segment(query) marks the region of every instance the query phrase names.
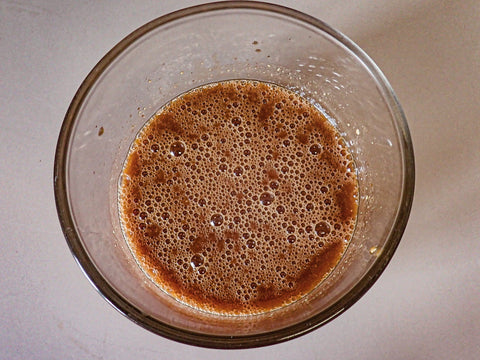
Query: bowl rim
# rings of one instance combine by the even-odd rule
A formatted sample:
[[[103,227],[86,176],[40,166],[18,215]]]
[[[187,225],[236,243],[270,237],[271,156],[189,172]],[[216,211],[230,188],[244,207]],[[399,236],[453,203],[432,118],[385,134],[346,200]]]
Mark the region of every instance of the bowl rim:
[[[320,20],[296,10],[276,4],[252,1],[222,1],[188,7],[154,19],[132,32],[111,49],[94,67],[79,87],[70,104],[61,127],[55,153],[54,166],[54,190],[57,212],[64,236],[74,258],[86,277],[101,296],[117,310],[135,323],[156,334],[182,343],[204,347],[228,349],[257,347],[274,344],[292,339],[307,333],[331,321],[357,302],[371,287],[382,273],[394,254],[405,229],[412,205],[415,183],[415,171],[413,146],[405,116],[393,90],[381,71],[365,52],[349,39]],[[310,25],[338,40],[364,64],[381,87],[395,119],[402,150],[404,171],[401,198],[394,224],[381,254],[360,281],[340,299],[323,311],[299,323],[274,331],[252,335],[228,336],[205,334],[190,331],[159,322],[131,304],[106,281],[90,259],[76,231],[66,187],[69,144],[79,110],[92,87],[110,64],[135,41],[151,31],[175,20],[207,12],[232,9],[254,10],[279,14]]]

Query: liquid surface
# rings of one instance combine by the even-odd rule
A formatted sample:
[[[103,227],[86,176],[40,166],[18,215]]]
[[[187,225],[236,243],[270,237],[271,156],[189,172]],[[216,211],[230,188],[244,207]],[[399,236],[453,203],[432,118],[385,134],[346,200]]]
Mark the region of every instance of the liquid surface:
[[[183,94],[162,108],[140,131],[128,154],[119,184],[119,205],[122,228],[129,246],[141,268],[157,285],[182,302],[206,311],[224,314],[252,314],[271,310],[295,301],[312,290],[331,272],[342,256],[352,235],[356,219],[358,187],[352,158],[342,138],[317,108],[293,92],[275,85],[252,81],[234,80],[207,85]]]

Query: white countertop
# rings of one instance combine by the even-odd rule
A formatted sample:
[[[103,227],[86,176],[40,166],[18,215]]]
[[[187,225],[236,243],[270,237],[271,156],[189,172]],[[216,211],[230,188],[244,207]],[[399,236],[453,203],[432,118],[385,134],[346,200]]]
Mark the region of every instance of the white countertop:
[[[202,349],[170,341],[142,329],[113,309],[92,287],[74,260],[66,244],[58,221],[53,194],[53,160],[58,133],[70,101],[84,78],[102,56],[125,36],[149,20],[199,1],[41,1],[3,0],[0,7],[0,359],[11,359],[321,359],[478,359],[480,351],[480,24],[480,4],[479,0],[451,1],[424,0],[402,1],[284,1],[280,3],[318,17],[344,33],[362,47],[377,63],[390,81],[406,113],[414,143],[417,175],[415,198],[410,220],[399,248],[385,272],[365,296],[341,316],[320,329],[292,341],[259,349],[232,351]]]

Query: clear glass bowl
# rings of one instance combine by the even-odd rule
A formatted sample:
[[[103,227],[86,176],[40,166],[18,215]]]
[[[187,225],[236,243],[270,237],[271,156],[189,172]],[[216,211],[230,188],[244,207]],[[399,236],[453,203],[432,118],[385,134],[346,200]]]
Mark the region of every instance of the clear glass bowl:
[[[94,68],[79,88],[67,112],[59,137],[55,158],[54,185],[58,213],[65,236],[73,254],[83,271],[103,297],[124,315],[150,331],[184,343],[217,348],[241,348],[261,346],[291,339],[327,323],[355,303],[376,281],[393,255],[405,228],[412,203],[414,186],[414,159],[412,145],[404,114],[388,82],[370,58],[349,39],[315,18],[281,6],[254,2],[224,2],[191,7],[156,19],[133,32],[112,49]],[[326,110],[350,147],[357,167],[360,193],[357,225],[351,243],[341,261],[328,278],[309,294],[293,304],[264,314],[247,316],[224,316],[206,313],[181,304],[153,284],[138,267],[123,238],[118,216],[117,187],[119,176],[130,145],[140,128],[162,105],[183,92],[204,84],[227,79],[252,79],[276,83],[294,90]]]

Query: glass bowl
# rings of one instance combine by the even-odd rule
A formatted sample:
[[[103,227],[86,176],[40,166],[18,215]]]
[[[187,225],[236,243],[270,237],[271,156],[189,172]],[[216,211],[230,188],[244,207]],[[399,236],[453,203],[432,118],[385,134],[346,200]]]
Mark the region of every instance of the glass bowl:
[[[256,2],[220,2],[191,7],[155,19],[133,32],[106,54],[85,79],[72,101],[64,120],[58,140],[54,169],[54,188],[59,219],[68,244],[77,262],[98,292],[121,313],[148,330],[168,338],[188,344],[217,348],[242,348],[262,346],[288,340],[315,329],[333,319],[355,303],[373,284],[388,264],[403,234],[411,208],[414,186],[414,155],[406,120],[390,85],[372,60],[350,40],[321,21],[297,11],[276,5]],[[340,262],[328,277],[313,291],[293,304],[263,314],[243,316],[216,315],[191,308],[175,300],[150,281],[137,265],[123,237],[118,216],[117,189],[120,172],[132,141],[145,122],[166,103],[185,91],[209,83],[229,79],[250,79],[274,83],[293,90],[325,110],[350,147],[356,165],[359,184],[358,218],[353,238]]]

